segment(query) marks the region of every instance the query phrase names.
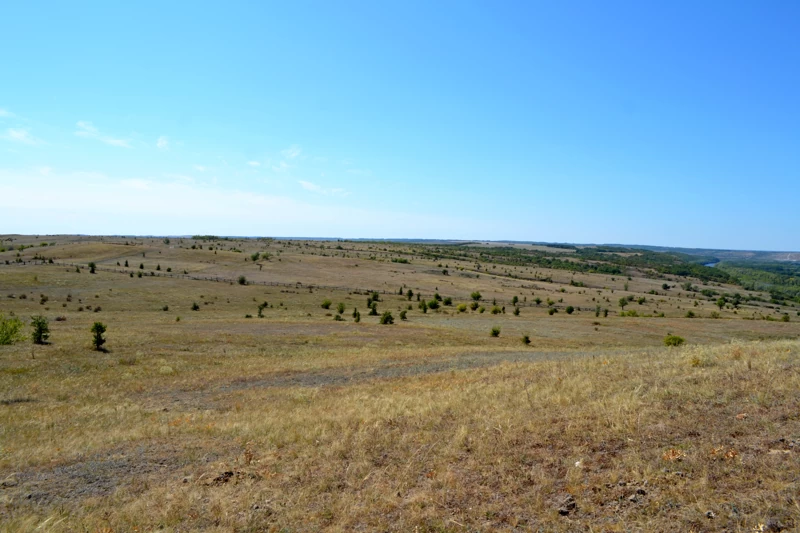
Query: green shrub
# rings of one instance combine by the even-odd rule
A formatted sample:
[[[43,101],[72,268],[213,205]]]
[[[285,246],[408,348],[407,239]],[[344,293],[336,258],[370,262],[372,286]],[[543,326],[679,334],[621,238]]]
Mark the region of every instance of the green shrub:
[[[478,309],[478,312],[482,314],[484,313],[486,309],[485,308],[484,306],[480,306]]]
[[[191,305],[191,310],[196,311],[197,311],[201,308],[200,307],[197,303],[198,302],[193,302],[192,307]]]
[[[471,297],[473,301],[477,302],[481,300],[482,296],[480,292],[476,291],[475,291],[471,293]]]
[[[531,341],[529,335],[523,335],[521,340],[523,344],[528,345],[532,342]]]
[[[337,304],[337,310],[340,314],[344,313],[345,309],[345,304],[341,302]]]
[[[361,319],[360,318],[360,314],[356,309],[353,316],[354,320],[355,323],[359,323]]]
[[[407,320],[407,310],[402,310],[399,315],[400,319],[404,321]]]
[[[551,308],[548,309],[548,314],[552,316],[553,315],[558,312],[557,309],[551,307]]]
[[[47,319],[40,315],[31,317],[32,337],[33,344],[45,344],[45,343],[49,337],[49,324]]]
[[[565,310],[568,313],[566,314],[571,314],[573,313],[575,309],[574,307],[570,305],[571,306],[567,306]]]
[[[238,284],[241,285],[247,285],[247,280],[245,276],[244,275],[240,275],[237,280]]]
[[[696,316],[694,312],[690,310],[686,313],[685,317],[688,318],[695,318]]]
[[[165,305],[162,307],[162,311],[169,311],[169,306],[167,305]]]
[[[678,346],[682,345],[685,341],[685,339],[679,336],[670,334],[665,337],[663,341],[665,346]]]
[[[427,313],[428,307],[427,302],[426,304],[425,300],[421,300],[418,305],[419,309],[424,313]]]
[[[435,310],[439,308],[440,307],[439,302],[438,300],[434,298],[427,303],[429,309]]]
[[[96,265],[94,262],[90,262],[88,265],[88,266],[90,270],[90,274],[95,274],[96,272]]]
[[[332,304],[332,302],[330,299],[326,299],[322,301],[321,307],[324,309],[329,309]]]
[[[93,346],[96,351],[104,351],[103,346],[107,340],[102,335],[107,331],[107,327],[103,323],[99,322],[95,322],[91,328],[91,331],[93,335],[92,342]]]
[[[15,343],[24,339],[22,329],[24,325],[22,321],[15,317],[6,318],[4,315],[0,314],[0,345],[10,345]]]
[[[502,329],[498,326],[494,326],[490,331],[490,335],[493,337],[499,337],[501,330]]]
[[[472,303],[471,301],[470,308],[473,312],[474,311],[478,309],[479,305],[477,301],[473,301]]]
[[[451,297],[445,297],[443,300],[443,304],[446,306],[452,306],[452,304],[453,302]]]
[[[336,314],[334,317],[334,321],[344,321],[340,314]]]
[[[462,313],[466,312],[467,308],[467,305],[462,303],[457,306],[457,310]]]
[[[377,302],[373,301],[370,307],[370,310],[369,315],[372,316],[376,316],[378,315],[377,306]]]
[[[394,322],[393,316],[392,316],[391,312],[387,310],[387,311],[383,312],[380,319],[380,324],[385,325],[393,324]]]
[[[492,307],[491,312],[494,315],[499,314],[502,312],[501,308],[496,305]]]

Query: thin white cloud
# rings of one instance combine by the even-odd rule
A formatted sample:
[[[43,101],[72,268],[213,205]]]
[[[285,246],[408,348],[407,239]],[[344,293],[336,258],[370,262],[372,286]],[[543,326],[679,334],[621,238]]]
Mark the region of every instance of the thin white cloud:
[[[301,187],[307,191],[312,192],[319,194],[328,196],[332,196],[345,197],[350,195],[350,192],[342,188],[325,188],[317,184],[308,181],[302,180],[297,181],[301,186]]]
[[[281,151],[281,153],[285,158],[289,159],[293,159],[298,157],[302,152],[302,148],[298,145],[295,144]]]
[[[252,167],[260,167],[261,165],[261,163],[257,161],[248,161],[247,164]]]
[[[205,172],[207,169],[207,167],[197,164],[196,164],[192,166],[196,171],[201,172]]]
[[[90,122],[86,121],[78,121],[76,125],[78,129],[75,131],[75,135],[81,137],[95,139],[112,146],[122,147],[127,148],[131,147],[128,140],[115,138],[102,133]]]
[[[165,136],[161,135],[158,139],[156,143],[157,148],[163,150],[167,150],[169,147],[169,139]]]
[[[43,144],[43,141],[32,136],[28,129],[20,128],[9,128],[2,137],[3,139],[30,145],[38,145]]]
[[[10,118],[15,116],[14,113],[2,108],[0,108],[0,117],[5,118]]]

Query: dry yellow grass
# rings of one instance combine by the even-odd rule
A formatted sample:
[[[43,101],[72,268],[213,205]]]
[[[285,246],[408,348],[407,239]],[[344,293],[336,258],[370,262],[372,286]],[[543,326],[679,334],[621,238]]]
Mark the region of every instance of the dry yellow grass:
[[[408,323],[399,321],[397,311],[410,303],[403,297],[386,293],[378,307],[394,311],[397,324],[383,327],[367,314],[365,294],[305,288],[328,279],[327,270],[347,272],[341,258],[275,250],[261,271],[236,252],[180,249],[152,240],[137,249],[95,242],[69,244],[66,239],[49,251],[65,262],[129,263],[135,273],[144,247],[144,262],[235,279],[240,273],[257,280],[260,272],[302,283],[299,287],[267,287],[101,272],[94,275],[55,265],[0,266],[0,311],[24,317],[41,312],[51,318],[52,344],[33,348],[30,342],[0,347],[0,531],[339,531],[362,530],[399,531],[751,531],[759,527],[800,526],[797,496],[800,341],[751,339],[798,338],[798,322],[656,318],[595,318],[593,313],[547,315],[543,306],[524,307],[520,317],[446,309],[422,315],[413,299]],[[359,259],[360,276],[341,278],[359,288],[383,280],[397,291],[397,275],[430,298],[436,290],[464,301],[474,286],[489,298],[510,299],[512,279],[500,277],[462,278],[450,275],[450,290],[435,272],[438,262],[384,263]],[[91,351],[89,327],[96,319],[108,324],[108,354]],[[574,287],[542,283],[541,297],[591,299]],[[659,346],[667,331],[686,337],[690,345],[670,349]],[[330,314],[338,302],[346,303],[345,322],[334,322]],[[266,299],[265,318],[243,318]],[[648,288],[653,280],[634,278],[629,287]],[[352,307],[361,309],[362,323],[352,323]],[[501,325],[501,338],[488,337],[492,325]],[[530,348],[518,342],[522,333],[532,336]],[[328,312],[319,306],[325,297],[335,302]]]

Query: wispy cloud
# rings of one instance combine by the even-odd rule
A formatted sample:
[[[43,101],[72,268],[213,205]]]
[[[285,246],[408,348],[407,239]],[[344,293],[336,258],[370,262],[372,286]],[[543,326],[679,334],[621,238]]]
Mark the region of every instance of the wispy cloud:
[[[115,138],[102,133],[90,122],[86,121],[78,121],[76,125],[78,129],[75,131],[75,135],[81,137],[95,139],[109,145],[120,147],[129,148],[131,147],[128,140]]]
[[[290,159],[294,159],[298,157],[302,152],[302,148],[298,145],[295,144],[281,151],[281,153],[285,158]]]
[[[301,186],[301,187],[307,191],[312,192],[319,194],[332,196],[345,197],[350,195],[351,193],[342,188],[325,188],[317,184],[308,181],[302,180],[297,181]]]
[[[290,167],[285,161],[281,161],[276,165],[274,165],[271,167],[274,172],[283,172],[287,171]]]
[[[9,128],[2,137],[3,139],[30,145],[36,145],[45,144],[41,140],[32,136],[28,129],[20,128]]]
[[[262,164],[258,161],[248,161],[247,164],[252,167],[260,167],[261,165]]]
[[[192,166],[196,171],[201,172],[205,172],[207,169],[207,167],[197,164],[196,164]]]
[[[2,108],[0,108],[0,117],[5,118],[10,118],[15,116],[14,113]]]
[[[156,143],[157,148],[163,150],[167,150],[169,147],[169,139],[165,136],[161,135],[158,139]]]

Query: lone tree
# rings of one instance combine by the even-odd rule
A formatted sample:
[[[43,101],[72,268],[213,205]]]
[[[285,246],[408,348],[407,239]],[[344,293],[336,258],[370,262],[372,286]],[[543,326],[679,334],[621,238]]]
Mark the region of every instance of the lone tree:
[[[90,270],[90,274],[95,274],[96,266],[97,265],[93,262],[89,262],[88,266]]]
[[[721,310],[724,308],[727,302],[727,299],[723,296],[717,300],[716,304],[719,308]]]
[[[48,321],[44,316],[39,315],[31,317],[31,325],[33,329],[32,336],[33,343],[41,345],[46,343],[46,342],[49,337],[49,326]]]
[[[105,344],[106,340],[102,335],[107,331],[107,327],[103,323],[99,322],[95,322],[91,328],[91,332],[93,333],[93,337],[92,342],[93,346],[96,351],[104,351],[103,345]]]
[[[627,298],[623,297],[619,299],[618,303],[620,307],[624,310],[624,308],[628,303],[628,302]]]

